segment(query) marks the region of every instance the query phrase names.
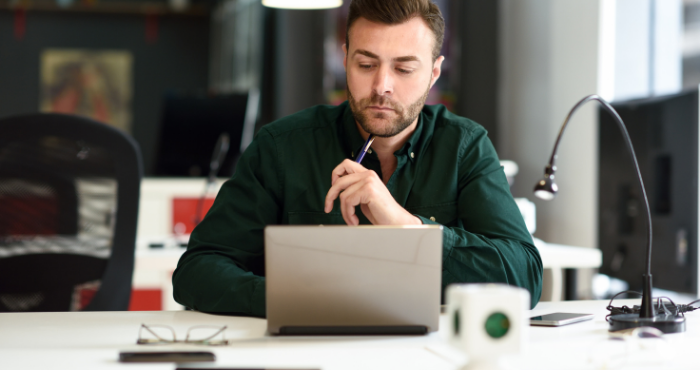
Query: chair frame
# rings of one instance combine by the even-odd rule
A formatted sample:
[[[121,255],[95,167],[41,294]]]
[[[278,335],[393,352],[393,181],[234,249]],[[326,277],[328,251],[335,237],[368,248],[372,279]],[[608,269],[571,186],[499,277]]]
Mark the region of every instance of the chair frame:
[[[143,167],[140,148],[134,139],[118,129],[93,120],[77,116],[58,114],[31,114],[0,119],[0,132],[4,140],[18,140],[36,138],[38,132],[43,136],[55,136],[73,140],[83,140],[102,147],[114,156],[115,176],[117,183],[117,214],[112,242],[112,251],[99,288],[90,302],[83,311],[128,311],[131,295],[141,179],[143,175]]]

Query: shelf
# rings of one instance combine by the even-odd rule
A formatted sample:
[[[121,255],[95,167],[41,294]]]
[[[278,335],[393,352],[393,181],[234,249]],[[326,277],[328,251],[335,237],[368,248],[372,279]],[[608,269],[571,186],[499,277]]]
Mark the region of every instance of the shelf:
[[[0,0],[0,10],[13,11],[19,9],[23,9],[29,12],[83,13],[100,14],[135,15],[183,16],[208,17],[211,12],[211,7],[207,5],[198,3],[190,4],[185,10],[177,11],[171,8],[166,1],[107,1],[95,2],[91,4],[78,0],[69,6],[64,8],[57,5],[56,0],[43,0],[21,1],[17,2],[10,0]]]

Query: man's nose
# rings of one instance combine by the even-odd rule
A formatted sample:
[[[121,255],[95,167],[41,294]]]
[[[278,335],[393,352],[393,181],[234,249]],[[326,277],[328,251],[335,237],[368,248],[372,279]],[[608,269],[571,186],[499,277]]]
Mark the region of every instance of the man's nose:
[[[375,76],[374,84],[373,88],[378,95],[382,96],[393,93],[393,79],[390,72],[389,68],[385,66],[381,66],[378,70]]]

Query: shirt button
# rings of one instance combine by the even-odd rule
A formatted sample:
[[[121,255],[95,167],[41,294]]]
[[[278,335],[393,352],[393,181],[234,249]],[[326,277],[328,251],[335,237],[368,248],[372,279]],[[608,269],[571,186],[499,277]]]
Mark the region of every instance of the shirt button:
[[[435,217],[431,216],[430,219],[431,221],[435,222],[436,221]]]
[[[369,154],[372,154],[372,150],[370,148],[368,151]]]
[[[411,158],[414,158],[415,157],[414,152],[411,152],[410,154]]]

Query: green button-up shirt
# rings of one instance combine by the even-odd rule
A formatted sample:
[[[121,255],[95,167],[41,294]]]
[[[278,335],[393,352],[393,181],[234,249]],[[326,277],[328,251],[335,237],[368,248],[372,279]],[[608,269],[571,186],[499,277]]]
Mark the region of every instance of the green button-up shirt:
[[[234,176],[223,185],[210,211],[192,233],[187,250],[181,258],[173,275],[174,299],[183,305],[203,312],[222,312],[265,317],[265,274],[263,230],[267,224],[344,224],[337,199],[331,214],[324,213],[324,201],[331,184],[331,172],[342,160],[355,157],[365,141],[360,135],[349,107],[346,102],[338,106],[316,106],[264,126],[239,160]],[[399,163],[386,186],[396,201],[425,224],[444,225],[442,286],[459,282],[501,282],[526,288],[531,294],[533,308],[541,294],[542,263],[540,257],[509,190],[507,180],[485,129],[472,121],[452,114],[443,106],[424,106],[416,130],[402,148],[394,153]],[[368,153],[361,164],[383,176],[376,153]],[[370,224],[358,207],[357,214],[361,223]]]

